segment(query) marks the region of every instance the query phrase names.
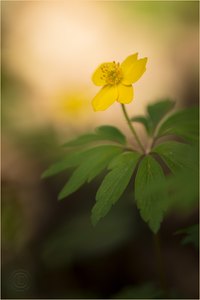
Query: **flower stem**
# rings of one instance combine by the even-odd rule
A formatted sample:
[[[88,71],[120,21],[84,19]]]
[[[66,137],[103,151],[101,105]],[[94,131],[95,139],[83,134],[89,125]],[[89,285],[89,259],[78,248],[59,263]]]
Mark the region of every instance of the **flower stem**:
[[[139,146],[143,153],[145,153],[145,150],[134,128],[129,118],[124,104],[121,104],[123,113],[126,120],[130,129],[134,136]]]
[[[168,290],[166,282],[165,274],[164,270],[163,261],[161,250],[160,240],[159,233],[153,235],[155,250],[156,262],[157,266],[157,270],[159,278],[160,286],[163,291],[165,291],[166,297],[168,294]]]

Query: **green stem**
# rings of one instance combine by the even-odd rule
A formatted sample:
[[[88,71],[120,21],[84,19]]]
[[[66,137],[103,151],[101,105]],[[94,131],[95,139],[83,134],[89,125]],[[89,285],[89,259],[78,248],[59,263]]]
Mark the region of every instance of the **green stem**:
[[[149,149],[149,153],[151,151],[155,144],[156,140],[156,136],[153,135]]]
[[[168,291],[166,281],[164,269],[163,262],[163,260],[161,251],[160,238],[158,233],[153,235],[154,240],[155,252],[157,268],[157,270],[159,278],[160,286],[163,291],[165,291],[167,297],[168,294]]]
[[[159,123],[158,123],[154,130],[152,139],[152,143],[150,149],[151,151],[154,146],[156,142],[159,137],[157,137],[157,135],[159,127]]]
[[[124,104],[121,104],[123,113],[130,129],[134,136],[139,146],[143,153],[145,153],[145,150],[134,128],[129,118]]]

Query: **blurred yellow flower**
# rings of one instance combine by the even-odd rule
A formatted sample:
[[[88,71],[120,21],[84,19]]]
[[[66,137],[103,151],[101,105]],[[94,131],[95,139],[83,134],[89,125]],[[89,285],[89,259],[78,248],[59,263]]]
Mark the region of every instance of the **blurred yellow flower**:
[[[72,95],[68,96],[66,96],[61,99],[60,106],[61,111],[65,114],[71,115],[74,117],[76,117],[83,113],[83,110],[85,110],[86,103],[84,102],[87,102],[82,99],[84,98],[79,98],[79,97],[75,95],[71,96]]]
[[[146,69],[147,58],[138,59],[138,53],[128,56],[121,64],[114,62],[116,61],[101,64],[96,70],[93,75],[92,78],[93,83],[98,86],[103,86],[97,95],[93,98],[92,104],[94,111],[99,111],[106,110],[110,106],[116,101],[123,104],[127,104],[131,102],[134,96],[132,84],[136,82],[142,76]]]
[[[88,98],[87,93],[86,95],[84,91],[79,93],[78,89],[76,92],[72,92],[65,90],[67,91],[61,91],[55,94],[52,99],[52,108],[51,106],[53,116],[57,118],[59,121],[62,120],[68,121],[70,123],[76,123],[78,118],[80,122],[88,119],[88,114],[92,113],[90,101],[86,99]]]

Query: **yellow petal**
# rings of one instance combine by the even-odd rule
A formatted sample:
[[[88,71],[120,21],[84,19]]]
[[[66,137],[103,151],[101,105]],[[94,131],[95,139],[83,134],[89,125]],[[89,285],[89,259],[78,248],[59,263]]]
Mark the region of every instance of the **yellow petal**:
[[[112,68],[113,66],[113,62],[110,62],[106,63],[102,63],[95,71],[92,76],[92,80],[95,85],[99,86],[103,86],[107,84],[107,83],[104,76],[105,74],[102,69],[105,67],[108,68]]]
[[[140,79],[141,75],[142,76],[146,69],[147,58],[137,60],[135,63],[129,65],[129,67],[127,64],[125,68],[122,68],[123,72],[123,79],[122,83],[126,85],[129,85],[135,82]]]
[[[118,97],[117,101],[121,103],[126,104],[130,103],[133,99],[134,95],[134,93],[132,85],[126,86],[122,84],[120,84],[117,86],[118,92]]]
[[[92,104],[94,111],[100,111],[105,110],[114,103],[117,99],[117,88],[114,86],[106,85],[108,86],[103,87],[99,92],[94,98],[92,102]]]
[[[138,53],[136,53],[134,54],[129,56],[122,62],[121,66],[123,70],[125,70],[131,66],[137,61]]]

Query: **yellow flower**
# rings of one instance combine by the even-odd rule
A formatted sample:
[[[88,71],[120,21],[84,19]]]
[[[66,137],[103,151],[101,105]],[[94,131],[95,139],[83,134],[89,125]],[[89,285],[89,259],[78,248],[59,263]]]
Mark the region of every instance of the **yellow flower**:
[[[92,102],[93,108],[95,111],[99,111],[106,110],[110,106],[116,101],[123,104],[129,104],[133,99],[134,95],[133,88],[132,84],[136,82],[142,76],[146,69],[147,58],[137,59],[138,53],[128,56],[121,64],[114,62],[116,61],[101,64],[96,70],[93,75],[92,78],[93,83],[98,86],[103,86],[102,88],[94,98]]]

